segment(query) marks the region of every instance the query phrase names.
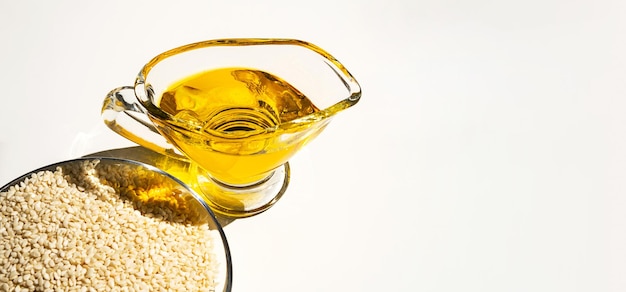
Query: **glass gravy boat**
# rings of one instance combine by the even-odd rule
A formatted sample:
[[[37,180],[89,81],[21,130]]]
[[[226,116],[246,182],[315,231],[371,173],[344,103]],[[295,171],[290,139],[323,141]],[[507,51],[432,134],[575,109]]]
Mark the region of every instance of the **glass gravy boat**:
[[[133,86],[120,87],[111,91],[104,100],[102,116],[109,128],[135,143],[192,165],[181,179],[197,190],[215,212],[225,216],[237,218],[252,216],[268,209],[282,196],[288,186],[290,175],[288,160],[300,149],[323,130],[334,115],[356,104],[362,93],[359,84],[342,64],[321,48],[304,41],[289,39],[218,39],[189,44],[162,53],[150,60],[140,71]]]

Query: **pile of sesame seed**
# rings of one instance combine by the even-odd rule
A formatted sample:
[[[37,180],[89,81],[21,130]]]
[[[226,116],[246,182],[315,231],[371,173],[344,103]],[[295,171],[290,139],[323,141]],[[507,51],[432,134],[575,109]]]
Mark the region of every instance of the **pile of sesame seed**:
[[[98,160],[88,160],[57,168],[53,171],[39,171],[0,194],[0,291],[214,291],[218,267],[213,247],[216,234],[206,223],[202,224],[201,212],[192,210],[187,198],[161,178],[134,168],[100,164]]]

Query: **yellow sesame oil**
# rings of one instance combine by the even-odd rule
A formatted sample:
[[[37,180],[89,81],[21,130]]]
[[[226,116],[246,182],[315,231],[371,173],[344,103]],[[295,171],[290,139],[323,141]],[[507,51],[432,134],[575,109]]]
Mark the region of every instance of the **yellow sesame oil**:
[[[228,184],[245,185],[263,179],[267,172],[285,163],[308,139],[289,139],[290,135],[295,136],[298,131],[281,128],[281,124],[319,112],[318,108],[304,95],[293,86],[280,78],[269,73],[249,68],[223,68],[202,72],[185,78],[173,84],[164,92],[158,105],[161,109],[174,117],[169,123],[160,127],[162,134],[187,156],[199,165],[215,178]]]

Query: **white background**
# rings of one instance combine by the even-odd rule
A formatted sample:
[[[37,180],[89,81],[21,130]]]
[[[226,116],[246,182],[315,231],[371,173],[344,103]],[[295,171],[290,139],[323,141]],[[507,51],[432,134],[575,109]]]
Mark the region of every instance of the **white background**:
[[[268,1],[1,1],[0,6],[0,86],[2,93],[0,124],[0,185],[35,168],[95,151],[134,145],[108,130],[100,120],[100,108],[105,94],[114,87],[131,84],[143,63],[164,50],[200,40],[231,37],[280,37],[304,39],[322,47],[339,59],[363,86],[362,101],[338,116],[323,133],[292,160],[292,182],[286,195],[276,206],[259,216],[234,222],[225,227],[233,256],[235,291],[626,291],[626,2],[621,0],[571,1],[544,0],[516,1],[435,1]]]

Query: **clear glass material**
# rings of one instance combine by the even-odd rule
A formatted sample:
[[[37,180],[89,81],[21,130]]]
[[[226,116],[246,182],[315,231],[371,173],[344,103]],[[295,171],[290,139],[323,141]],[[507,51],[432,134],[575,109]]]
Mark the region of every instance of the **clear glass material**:
[[[94,173],[83,169],[83,175],[89,174],[91,179],[96,179],[89,181],[105,184],[116,189],[118,195],[126,191],[121,189],[139,190],[141,185],[151,182],[158,182],[154,187],[153,192],[149,189],[143,189],[146,194],[158,194],[158,199],[142,197],[141,204],[147,204],[160,200],[167,200],[166,194],[177,194],[176,202],[184,202],[185,212],[195,225],[207,225],[210,231],[214,234],[210,250],[205,251],[214,255],[212,259],[216,260],[216,270],[209,271],[215,276],[215,282],[212,291],[228,292],[232,290],[232,261],[229,246],[221,224],[213,212],[199,195],[184,183],[173,176],[153,166],[135,161],[117,158],[92,156],[55,163],[32,171],[17,178],[0,188],[0,192],[6,192],[13,186],[22,183],[27,179],[41,171],[55,171],[60,167],[66,176],[72,177],[72,172],[64,169],[75,169],[83,166],[85,162],[98,161]],[[110,179],[113,175],[100,176],[103,172],[110,173],[113,169],[129,175],[122,177],[118,181]],[[127,196],[123,199],[139,200],[138,197]],[[170,253],[171,260],[176,260],[176,253]],[[91,260],[92,265],[103,265],[95,260]],[[77,212],[90,212],[90,210],[77,210]],[[43,216],[46,210],[42,208],[41,215]],[[98,237],[98,233],[90,236]],[[129,182],[133,182],[129,185],[124,185]],[[207,272],[198,270],[198,273]],[[90,267],[84,264],[84,268]],[[4,199],[0,195],[0,200]]]
[[[288,160],[325,128],[335,114],[357,103],[361,95],[360,86],[344,66],[327,52],[309,42],[287,39],[222,39],[194,43],[167,51],[150,60],[140,71],[133,86],[120,87],[111,91],[105,100],[102,113],[105,123],[117,133],[145,147],[189,162],[195,166],[182,180],[195,187],[215,212],[237,218],[252,216],[268,209],[282,196],[288,186],[290,174]]]

